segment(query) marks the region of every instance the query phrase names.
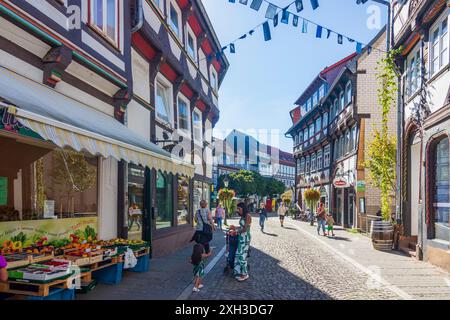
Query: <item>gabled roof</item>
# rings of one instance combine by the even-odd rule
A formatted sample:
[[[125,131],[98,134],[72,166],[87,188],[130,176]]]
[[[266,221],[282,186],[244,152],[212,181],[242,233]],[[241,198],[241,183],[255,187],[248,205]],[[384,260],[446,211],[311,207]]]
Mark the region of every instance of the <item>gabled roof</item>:
[[[333,83],[336,77],[340,73],[340,68],[344,66],[350,60],[354,58],[358,54],[354,53],[328,67],[324,68],[314,79],[309,86],[305,89],[301,95],[294,104],[300,105],[303,104],[306,99],[311,95],[311,91],[315,91],[321,84],[326,83],[330,84]]]

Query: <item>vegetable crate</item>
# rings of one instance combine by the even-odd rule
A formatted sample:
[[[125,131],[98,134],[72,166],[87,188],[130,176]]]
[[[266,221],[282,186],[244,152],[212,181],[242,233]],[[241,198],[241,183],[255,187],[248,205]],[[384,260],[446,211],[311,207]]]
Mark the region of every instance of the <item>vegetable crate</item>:
[[[92,272],[92,276],[98,283],[116,285],[120,283],[122,279],[122,272],[124,263],[122,262],[117,262],[115,263],[110,265],[96,270]]]

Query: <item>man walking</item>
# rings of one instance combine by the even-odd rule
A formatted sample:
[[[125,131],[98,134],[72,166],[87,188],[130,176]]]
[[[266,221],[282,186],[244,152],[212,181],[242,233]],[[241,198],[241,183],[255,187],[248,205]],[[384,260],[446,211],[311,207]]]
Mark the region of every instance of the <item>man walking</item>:
[[[217,222],[217,226],[221,231],[222,229],[222,220],[224,216],[224,209],[221,204],[220,202],[217,207],[215,213],[215,217]]]
[[[317,220],[318,224],[317,231],[319,236],[320,234],[320,228],[322,227],[324,237],[325,236],[327,235],[326,232],[325,226],[326,222],[326,214],[324,206],[325,205],[321,202],[318,209],[317,214]]]
[[[281,227],[284,227],[284,220],[287,210],[286,206],[285,206],[284,202],[282,202],[278,209],[278,213],[280,221]]]
[[[259,215],[259,222],[262,233],[264,231],[264,227],[265,221],[267,218],[267,213],[264,202],[261,202],[260,207],[257,212]]]

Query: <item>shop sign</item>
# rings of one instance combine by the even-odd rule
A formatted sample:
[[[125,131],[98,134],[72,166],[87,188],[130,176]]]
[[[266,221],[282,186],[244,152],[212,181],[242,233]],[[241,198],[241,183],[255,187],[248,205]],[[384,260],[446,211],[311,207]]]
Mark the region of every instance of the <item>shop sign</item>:
[[[358,181],[357,184],[357,192],[365,192],[365,188],[366,186],[365,181]]]
[[[338,177],[333,180],[333,183],[334,187],[339,188],[345,188],[350,187],[350,185],[346,179],[342,177]]]
[[[61,219],[32,220],[24,221],[16,221],[0,222],[0,244],[7,240],[17,241],[21,241],[24,247],[35,243],[43,237],[47,237],[48,241],[66,239],[70,239],[70,235],[74,234],[83,239],[87,239],[89,236],[95,239],[97,232],[97,225],[98,221],[97,217],[87,217],[83,218]]]

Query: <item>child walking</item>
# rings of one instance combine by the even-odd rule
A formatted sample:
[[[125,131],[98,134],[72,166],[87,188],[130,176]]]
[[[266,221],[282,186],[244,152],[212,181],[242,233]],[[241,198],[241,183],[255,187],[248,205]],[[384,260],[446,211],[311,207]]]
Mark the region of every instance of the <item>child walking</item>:
[[[329,236],[331,231],[331,233],[334,238],[334,228],[333,230],[334,222],[335,222],[333,216],[329,213],[326,218],[328,234]]]
[[[199,292],[202,287],[203,289],[202,279],[204,276],[205,260],[213,253],[211,248],[208,253],[205,253],[205,249],[202,244],[196,243],[193,248],[193,252],[191,258],[191,262],[193,265],[193,271],[195,279],[194,283],[193,292]]]

